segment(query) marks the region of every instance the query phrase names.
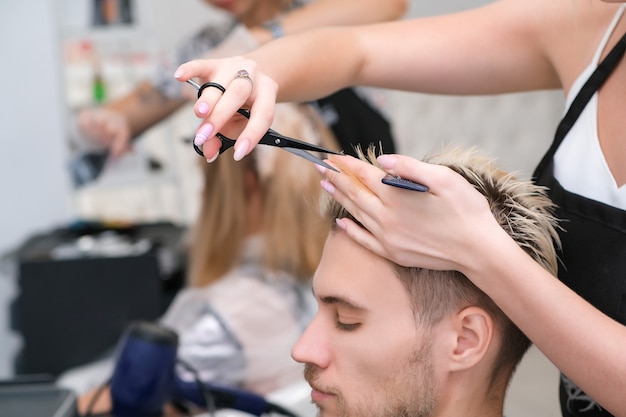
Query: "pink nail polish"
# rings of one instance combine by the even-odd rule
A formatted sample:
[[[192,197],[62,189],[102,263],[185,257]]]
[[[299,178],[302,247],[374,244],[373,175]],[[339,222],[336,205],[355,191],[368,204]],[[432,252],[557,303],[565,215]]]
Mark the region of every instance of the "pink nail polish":
[[[384,155],[380,155],[377,159],[378,163],[380,164],[383,169],[387,170],[392,169],[395,165],[397,161],[397,156],[388,154]]]
[[[325,180],[321,180],[320,183],[321,187],[328,193],[331,195],[334,194],[334,193],[336,189],[335,188],[329,181]]]
[[[250,146],[250,142],[246,139],[238,139],[236,145],[235,144],[235,149],[233,157],[235,161],[240,161],[247,153]]]
[[[194,143],[196,146],[200,146],[206,142],[209,138],[213,131],[213,126],[210,124],[205,124],[199,128],[194,139]]]
[[[198,112],[203,115],[206,115],[208,112],[209,111],[209,107],[207,103],[206,103],[203,102],[198,105]]]
[[[208,158],[207,159],[207,163],[211,163],[215,161],[219,155],[219,152],[216,152],[212,157]]]

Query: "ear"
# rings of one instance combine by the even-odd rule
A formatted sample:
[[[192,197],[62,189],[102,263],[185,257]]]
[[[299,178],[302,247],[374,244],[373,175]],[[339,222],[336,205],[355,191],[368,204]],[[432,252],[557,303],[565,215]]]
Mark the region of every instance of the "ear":
[[[474,306],[462,310],[452,318],[452,324],[456,338],[450,354],[450,371],[457,371],[470,368],[474,366],[484,358],[493,342],[494,336],[494,323],[492,318],[484,309]]]

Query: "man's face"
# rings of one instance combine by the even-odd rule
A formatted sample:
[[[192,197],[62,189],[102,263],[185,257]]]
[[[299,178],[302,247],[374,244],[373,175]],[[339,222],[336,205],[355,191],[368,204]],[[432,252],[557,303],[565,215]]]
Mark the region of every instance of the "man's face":
[[[294,359],[305,364],[305,376],[312,388],[312,401],[319,407],[321,417],[413,416],[420,417],[432,416],[435,405],[436,379],[431,334],[416,326],[408,294],[388,262],[352,241],[344,232],[338,231],[330,234],[325,246],[323,255],[313,281],[313,288],[318,304],[318,312],[291,352]]]

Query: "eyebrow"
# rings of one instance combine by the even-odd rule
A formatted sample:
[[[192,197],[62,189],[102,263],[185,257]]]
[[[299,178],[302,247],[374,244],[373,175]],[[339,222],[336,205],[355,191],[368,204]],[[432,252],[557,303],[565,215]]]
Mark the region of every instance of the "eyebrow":
[[[319,297],[320,302],[327,305],[337,305],[354,310],[361,311],[365,311],[368,309],[342,296],[327,295],[329,296],[323,296]],[[313,295],[315,296],[315,292],[312,288]]]

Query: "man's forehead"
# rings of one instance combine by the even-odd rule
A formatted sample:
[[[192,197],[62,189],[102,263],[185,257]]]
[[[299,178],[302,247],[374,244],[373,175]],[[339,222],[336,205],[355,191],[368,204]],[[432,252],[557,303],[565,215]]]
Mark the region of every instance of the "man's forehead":
[[[389,297],[393,298],[398,296],[398,291],[405,292],[404,288],[395,274],[390,262],[357,244],[344,231],[336,231],[329,234],[326,242],[321,260],[313,279],[313,291],[318,299],[338,304],[348,305],[356,309],[367,309],[371,304],[373,300],[384,300]]]

